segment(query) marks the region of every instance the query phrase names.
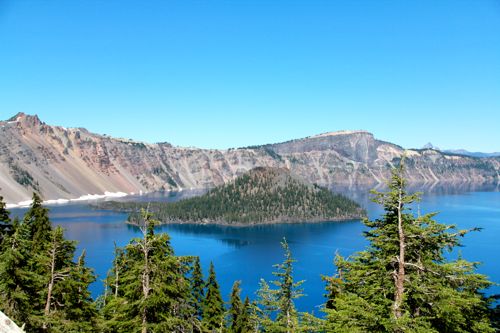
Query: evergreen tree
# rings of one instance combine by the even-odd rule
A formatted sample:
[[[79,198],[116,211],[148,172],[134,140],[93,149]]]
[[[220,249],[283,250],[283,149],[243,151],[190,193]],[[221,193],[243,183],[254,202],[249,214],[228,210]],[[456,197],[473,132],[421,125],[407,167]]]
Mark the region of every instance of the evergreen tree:
[[[207,332],[222,332],[224,329],[224,304],[221,296],[220,289],[218,283],[216,279],[215,270],[213,263],[211,261],[209,272],[209,276],[206,283],[206,295],[204,300],[203,309],[202,323],[203,329]]]
[[[48,210],[42,206],[40,197],[34,193],[32,203],[21,223],[16,221],[13,225],[13,234],[4,240],[5,245],[1,255],[4,259],[0,268],[0,276],[6,277],[0,283],[0,287],[6,306],[6,313],[19,323],[24,324],[29,331],[42,329],[44,319],[45,293],[47,285],[47,277],[48,271],[44,259],[47,255],[46,251],[50,242],[52,229],[48,215]]]
[[[182,275],[183,269],[180,259],[174,255],[167,234],[154,234],[154,228],[155,221],[150,213],[142,211],[143,221],[140,227],[142,238],[134,238],[123,251],[116,251],[121,258],[116,258],[107,283],[111,288],[111,292],[106,298],[106,303],[102,310],[103,317],[102,330],[106,332],[182,332],[191,331],[196,324],[196,320],[193,309],[189,303],[191,298],[188,280]]]
[[[44,250],[44,246],[51,242],[51,234],[52,228],[49,216],[49,210],[42,205],[42,199],[35,191],[32,198],[32,203],[29,209],[24,216],[24,220],[23,222],[27,227],[28,237],[32,242],[32,246],[33,253],[39,253]]]
[[[248,325],[248,318],[247,313],[248,309],[244,307],[240,297],[241,289],[240,287],[241,281],[235,281],[233,285],[231,295],[230,294],[229,312],[230,332],[235,333],[239,333],[246,332],[245,329]]]
[[[31,255],[31,243],[28,239],[24,237],[23,226],[21,225],[15,228],[13,234],[5,238],[4,245],[0,254],[0,310],[20,325],[30,325],[31,317],[33,310],[32,298],[37,291],[33,284],[36,275],[29,269],[28,262]]]
[[[82,256],[77,264],[73,261],[75,248],[75,242],[64,239],[63,231],[60,227],[52,229],[51,223],[48,217],[48,210],[41,205],[41,199],[34,193],[34,200],[22,222],[14,221],[13,226],[13,233],[4,239],[4,246],[0,252],[0,308],[11,318],[23,326],[30,332],[91,332],[94,326],[95,314],[87,285],[92,282],[94,278],[90,270],[86,267]]]
[[[445,259],[445,252],[460,244],[458,237],[464,236],[469,230],[456,230],[454,226],[443,225],[433,220],[435,213],[415,217],[411,210],[411,204],[420,198],[418,194],[407,194],[403,163],[393,171],[388,192],[374,192],[374,201],[384,207],[385,212],[381,219],[364,222],[369,228],[365,235],[370,244],[366,250],[358,253],[349,261],[339,256],[335,260],[338,268],[337,276],[329,281],[330,298],[328,302],[326,330],[334,332],[411,332],[493,332],[488,317],[488,301],[481,292],[491,284],[484,276],[475,272],[477,264],[468,262],[461,258],[450,262]]]
[[[276,299],[276,291],[271,289],[268,283],[262,278],[259,283],[259,288],[256,293],[257,295],[257,302],[253,316],[253,321],[256,327],[255,330],[256,331],[270,332],[277,331],[277,324],[273,320],[274,314],[278,309],[278,303]]]
[[[283,263],[275,265],[276,271],[272,273],[279,279],[273,282],[277,286],[276,297],[278,308],[277,321],[284,330],[288,333],[297,329],[298,325],[298,315],[294,303],[294,299],[304,296],[300,287],[304,281],[294,282],[293,275],[293,263],[297,261],[292,256],[286,239],[284,239],[282,243],[285,258]]]
[[[95,281],[95,276],[92,269],[86,267],[85,260],[86,254],[84,250],[79,257],[76,265],[72,265],[68,278],[64,280],[62,288],[63,292],[58,296],[60,304],[64,304],[64,324],[61,331],[68,332],[93,332],[97,331],[97,312],[89,290],[89,285]]]
[[[67,291],[63,282],[69,277],[73,264],[72,260],[75,249],[75,242],[65,240],[63,234],[63,230],[60,226],[51,231],[51,240],[47,247],[46,253],[36,254],[35,257],[38,262],[45,266],[47,273],[40,277],[46,279],[44,291],[41,293],[45,298],[43,314],[43,318],[40,319],[42,323],[42,328],[46,331],[50,325],[53,331],[60,323],[60,319],[64,317],[64,312],[71,307],[69,303],[65,308],[60,307],[65,303],[60,302]]]
[[[6,209],[6,205],[4,201],[2,196],[0,196],[0,250],[1,248],[3,239],[9,234],[12,232],[12,228],[10,216],[10,212]]]
[[[248,296],[245,299],[241,313],[238,319],[238,324],[239,332],[245,333],[248,332],[252,332],[254,327],[253,327],[252,323],[253,303],[252,305]]]
[[[193,306],[195,310],[196,315],[200,320],[202,317],[203,310],[204,290],[204,284],[201,266],[199,257],[195,257],[193,267],[191,278],[191,288],[194,302]]]
[[[2,196],[0,196],[0,222],[5,222],[10,223],[10,212],[6,209],[6,205],[4,201]]]
[[[293,276],[293,263],[297,261],[292,257],[286,238],[281,243],[284,253],[284,259],[283,263],[275,265],[276,271],[272,273],[278,278],[272,283],[277,287],[273,290],[265,280],[261,280],[259,292],[257,291],[260,316],[260,325],[263,331],[268,332],[295,332],[300,329],[299,322],[299,314],[296,309],[293,300],[304,295],[300,287],[304,281],[295,282]]]

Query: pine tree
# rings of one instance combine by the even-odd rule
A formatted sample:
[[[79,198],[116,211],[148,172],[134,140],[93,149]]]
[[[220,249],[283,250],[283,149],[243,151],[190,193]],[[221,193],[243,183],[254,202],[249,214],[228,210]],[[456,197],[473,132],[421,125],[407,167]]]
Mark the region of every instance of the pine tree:
[[[13,234],[5,238],[4,245],[0,254],[0,310],[20,325],[26,324],[29,325],[31,320],[31,314],[33,311],[33,306],[32,302],[33,294],[37,292],[33,285],[35,278],[35,274],[28,268],[28,261],[31,255],[31,242],[25,237],[21,226],[14,229]]]
[[[107,332],[118,332],[126,320],[125,316],[126,314],[125,305],[127,302],[123,296],[123,293],[120,287],[120,279],[122,279],[122,274],[126,267],[125,252],[123,248],[118,248],[115,241],[114,246],[114,257],[112,265],[104,282],[105,288],[104,294],[99,298],[99,308],[101,316],[100,326],[102,331]]]
[[[272,289],[265,280],[261,279],[260,288],[257,292],[258,299],[259,323],[260,329],[266,332],[297,332],[300,328],[300,322],[299,317],[305,314],[299,314],[295,307],[294,300],[304,295],[300,287],[304,281],[299,281],[295,282],[293,276],[293,263],[297,261],[292,257],[286,238],[281,243],[284,253],[284,259],[283,263],[275,265],[276,271],[272,273],[278,278],[272,282],[276,288]]]
[[[142,211],[143,220],[140,227],[142,238],[134,238],[123,251],[116,251],[120,258],[116,258],[106,283],[111,287],[111,292],[106,298],[106,303],[102,310],[103,317],[102,330],[106,332],[120,332],[124,331],[139,332],[180,332],[191,331],[196,323],[194,311],[190,304],[191,297],[188,280],[182,274],[184,269],[179,258],[174,255],[167,234],[154,234],[155,219],[146,211]]]
[[[294,303],[294,299],[304,296],[300,287],[304,281],[295,282],[293,278],[293,263],[297,261],[292,256],[286,239],[285,238],[281,244],[283,248],[285,258],[283,263],[273,266],[278,270],[272,273],[279,279],[273,282],[277,288],[276,293],[276,297],[278,308],[277,318],[276,320],[279,324],[288,333],[295,331],[298,326],[298,315]]]
[[[1,251],[2,242],[4,238],[12,232],[12,225],[10,217],[10,212],[6,209],[6,205],[4,201],[2,196],[0,196],[0,249]]]
[[[392,332],[493,332],[488,317],[488,301],[481,292],[491,284],[486,277],[475,272],[477,264],[468,262],[461,258],[453,261],[446,261],[445,252],[460,244],[458,238],[469,232],[468,230],[456,230],[454,226],[443,225],[434,221],[434,213],[416,217],[411,211],[411,204],[420,198],[418,194],[407,194],[403,163],[397,168],[393,170],[388,192],[374,192],[374,201],[384,207],[385,212],[381,219],[364,222],[369,229],[365,234],[370,244],[367,250],[359,252],[349,260],[337,256],[336,261],[338,272],[335,279],[331,279],[329,288],[331,297],[328,302],[326,330],[334,332],[360,332],[369,331]]]
[[[10,223],[10,212],[6,209],[6,205],[4,201],[2,196],[0,196],[0,222],[6,222]]]
[[[202,324],[203,328],[207,332],[220,332],[224,331],[224,304],[221,296],[220,289],[218,283],[216,279],[215,270],[213,263],[211,262],[209,271],[209,275],[206,284],[206,293],[203,306]]]
[[[21,324],[25,324],[27,330],[41,329],[43,325],[44,307],[45,303],[44,294],[47,284],[47,268],[43,259],[47,255],[46,250],[49,246],[52,230],[47,210],[42,206],[40,197],[34,193],[33,201],[22,222],[14,221],[12,235],[5,238],[2,254],[2,265],[0,265],[0,276],[4,277],[0,283],[0,287],[4,304],[6,304],[5,313]]]
[[[237,333],[241,333],[243,328],[243,323],[242,321],[245,310],[243,307],[243,304],[240,297],[241,289],[240,287],[241,281],[235,281],[233,285],[230,297],[229,308],[229,312],[230,332]]]
[[[195,257],[193,267],[193,269],[190,281],[191,283],[191,288],[194,302],[193,306],[195,310],[196,316],[201,320],[203,311],[204,289],[204,284],[201,266],[199,257]]]
[[[32,246],[33,253],[39,253],[44,250],[44,246],[50,243],[51,239],[51,234],[52,228],[48,213],[49,213],[48,209],[43,206],[41,197],[37,193],[33,193],[32,203],[29,209],[24,216],[24,220],[23,223],[27,226],[28,236],[32,242]]]
[[[64,304],[64,323],[62,327],[62,331],[67,332],[93,332],[97,331],[97,311],[89,290],[89,285],[95,281],[95,276],[92,269],[86,267],[85,260],[86,254],[84,250],[79,257],[75,265],[71,267],[68,278],[63,281],[60,288],[63,292],[58,295],[58,303]]]
[[[245,333],[248,332],[252,332],[254,327],[253,328],[252,321],[253,305],[252,305],[248,296],[247,296],[244,301],[242,310],[238,319],[239,325],[238,323],[239,332]]]
[[[89,269],[86,267],[82,256],[77,264],[73,261],[75,248],[75,242],[64,239],[63,230],[59,227],[52,229],[51,223],[48,217],[48,210],[41,205],[41,200],[35,193],[33,203],[22,221],[13,223],[13,233],[5,239],[4,246],[0,254],[0,306],[4,312],[21,325],[25,324],[26,330],[30,332],[46,331],[57,332],[91,332],[95,320],[92,301],[87,288],[94,278]],[[85,319],[85,323],[80,322]]]
[[[46,266],[47,271],[45,289],[43,293],[45,296],[45,301],[43,313],[42,326],[44,330],[48,329],[49,325],[58,326],[60,319],[65,316],[59,312],[64,312],[66,308],[60,310],[60,305],[64,304],[57,301],[67,291],[64,287],[64,280],[68,279],[73,264],[72,260],[75,249],[75,242],[65,240],[63,234],[63,230],[60,226],[51,231],[51,239],[46,253],[34,255],[38,261]]]
[[[257,303],[254,309],[253,317],[253,321],[255,325],[255,331],[261,331],[268,332],[277,331],[277,324],[273,320],[274,314],[278,309],[278,303],[276,299],[276,291],[271,289],[268,283],[262,278],[259,283],[259,288],[256,293],[257,295]]]

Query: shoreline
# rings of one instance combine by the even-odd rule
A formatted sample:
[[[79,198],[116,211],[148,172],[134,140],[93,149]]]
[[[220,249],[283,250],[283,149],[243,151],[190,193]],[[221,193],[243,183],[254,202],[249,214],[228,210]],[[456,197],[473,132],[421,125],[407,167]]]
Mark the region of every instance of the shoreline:
[[[66,199],[61,198],[57,199],[51,199],[42,201],[44,205],[62,205],[86,201],[96,201],[111,198],[120,198],[134,196],[140,196],[152,193],[163,192],[176,192],[191,191],[208,190],[212,188],[192,188],[181,188],[158,191],[144,191],[126,193],[121,191],[115,192],[105,191],[104,194],[86,194],[76,198]],[[458,182],[454,181],[441,181],[443,180],[435,182],[409,182],[408,185],[409,188],[415,187],[419,188],[426,187],[431,190],[436,187],[443,186],[459,187],[468,186],[478,186],[480,192],[482,186],[492,186],[496,188],[487,190],[487,192],[491,191],[500,190],[500,181],[484,182],[462,181]],[[381,183],[369,184],[329,184],[326,188],[337,193],[341,193],[341,191],[338,192],[334,189],[345,189],[350,190],[351,188],[362,189],[368,191],[372,189],[382,189],[385,185],[382,181]],[[17,203],[9,203],[5,202],[7,209],[26,208],[30,206],[33,200],[21,201]],[[479,190],[469,188],[464,190],[466,192],[475,192]]]
[[[105,191],[104,194],[86,194],[76,198],[66,199],[62,198],[56,199],[43,200],[43,204],[49,206],[58,205],[62,205],[80,202],[89,201],[96,201],[113,198],[120,198],[136,196],[141,196],[159,192],[169,193],[171,192],[178,193],[186,191],[193,191],[206,190],[203,188],[178,188],[173,190],[151,191],[146,191],[132,192],[128,193],[119,191],[115,192]],[[21,201],[17,203],[6,203],[6,209],[27,208],[32,204],[32,199],[24,201]]]
[[[234,227],[239,228],[262,226],[285,224],[309,224],[330,222],[335,223],[340,222],[355,221],[359,221],[368,217],[365,215],[354,215],[350,216],[342,217],[326,218],[322,218],[306,220],[303,219],[299,220],[292,219],[288,220],[273,220],[261,222],[254,222],[248,223],[238,222],[218,221],[214,220],[206,221],[196,221],[174,220],[166,222],[162,222],[154,227],[159,227],[167,225],[185,225],[208,226]],[[130,226],[139,227],[138,223],[134,223],[127,220],[125,223]]]
[[[77,198],[67,199],[54,199],[44,200],[43,203],[45,205],[62,205],[76,202],[89,201],[93,201],[105,199],[110,198],[120,198],[128,196],[135,195],[135,193],[113,192],[105,191],[104,194],[89,194],[83,195]],[[6,203],[6,209],[25,208],[29,207],[32,203],[31,198],[30,200],[22,201],[15,204],[10,203]]]

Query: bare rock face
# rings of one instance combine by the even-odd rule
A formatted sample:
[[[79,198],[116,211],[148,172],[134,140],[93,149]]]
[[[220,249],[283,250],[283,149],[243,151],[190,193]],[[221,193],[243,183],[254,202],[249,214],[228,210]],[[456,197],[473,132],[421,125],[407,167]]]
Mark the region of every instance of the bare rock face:
[[[444,153],[431,149],[405,150],[399,146],[375,139],[372,134],[364,131],[345,131],[321,134],[316,136],[275,144],[227,150],[215,150],[175,147],[167,143],[152,144],[110,137],[91,133],[81,128],[68,129],[43,123],[38,117],[20,113],[8,120],[0,122],[0,193],[9,204],[29,200],[33,191],[40,192],[45,199],[72,199],[88,194],[101,194],[105,192],[132,192],[212,187],[229,181],[249,170],[259,166],[287,168],[293,173],[309,181],[328,186],[339,184],[375,184],[383,181],[389,177],[391,167],[398,163],[402,155],[406,153],[407,177],[414,182],[498,182],[500,170],[500,157],[478,158]]]

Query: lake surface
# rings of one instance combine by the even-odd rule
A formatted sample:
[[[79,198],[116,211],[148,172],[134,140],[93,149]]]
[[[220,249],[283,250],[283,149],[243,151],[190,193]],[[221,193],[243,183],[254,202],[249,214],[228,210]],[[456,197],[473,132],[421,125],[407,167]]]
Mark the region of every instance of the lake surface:
[[[324,283],[320,276],[334,274],[333,258],[336,252],[346,256],[364,248],[367,244],[362,235],[365,229],[361,221],[345,221],[345,222],[286,224],[239,228],[218,226],[176,225],[160,226],[156,232],[167,232],[177,255],[199,255],[206,275],[210,261],[213,261],[224,298],[228,300],[231,287],[235,280],[242,280],[243,295],[253,298],[260,279],[273,280],[273,265],[281,262],[284,257],[279,243],[285,237],[289,244],[293,255],[298,261],[295,265],[295,279],[306,280],[303,287],[307,296],[297,300],[298,309],[318,312],[318,308],[324,301]],[[487,275],[496,283],[500,283],[500,268],[498,257],[500,250],[500,192],[498,186],[479,187],[461,186],[414,188],[424,192],[423,199],[418,207],[422,213],[440,212],[435,219],[441,223],[455,224],[462,229],[481,227],[482,231],[469,234],[463,239],[464,246],[448,256],[455,258],[460,251],[466,260],[483,262],[478,271]],[[131,238],[140,236],[134,227],[124,224],[127,214],[91,209],[87,204],[69,204],[49,207],[52,222],[65,228],[67,238],[77,240],[79,252],[85,248],[87,252],[87,262],[98,274],[98,281],[92,285],[93,297],[99,296],[103,289],[102,282],[112,262],[114,242],[119,246],[125,246]],[[367,189],[352,189],[336,189],[355,199],[367,209],[370,218],[377,218],[382,211],[378,206],[370,202]],[[199,193],[193,192],[159,193],[124,200],[157,200],[173,201]],[[13,215],[23,214],[23,209],[12,209]],[[494,287],[487,293],[500,293],[500,288]]]

